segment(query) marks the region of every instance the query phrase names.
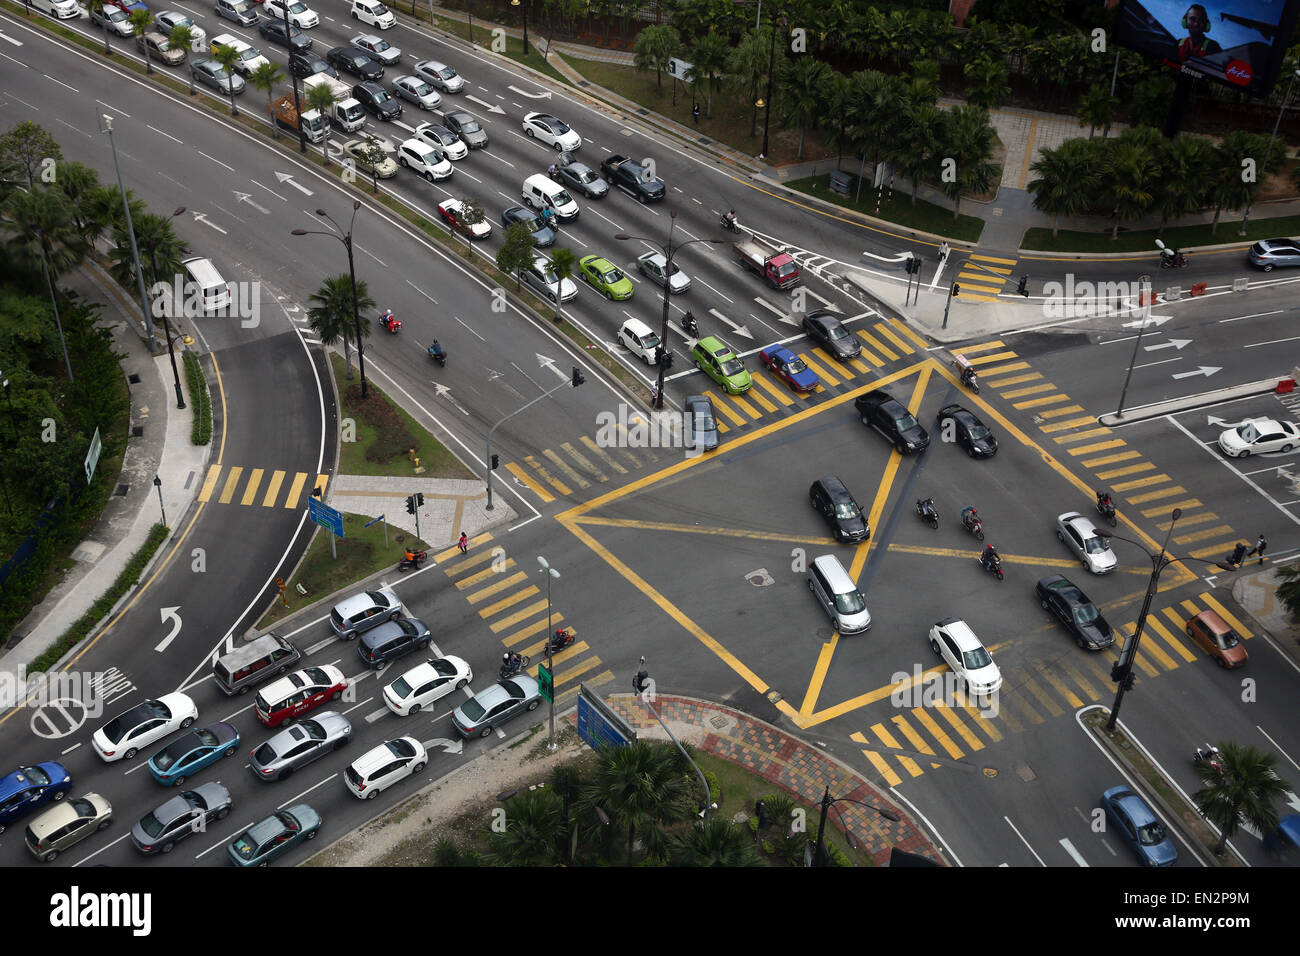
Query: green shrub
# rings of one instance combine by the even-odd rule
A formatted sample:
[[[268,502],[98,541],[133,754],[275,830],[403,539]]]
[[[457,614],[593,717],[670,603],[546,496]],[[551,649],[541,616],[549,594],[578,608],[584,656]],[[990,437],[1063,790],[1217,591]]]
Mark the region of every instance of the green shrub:
[[[186,351],[183,356],[191,399],[191,406],[193,414],[192,433],[192,444],[197,445],[207,445],[211,440],[213,426],[211,402],[205,376],[199,359],[193,353]]]
[[[710,802],[722,807],[722,796],[719,783],[715,774],[710,771],[704,771],[704,777],[710,792]]]

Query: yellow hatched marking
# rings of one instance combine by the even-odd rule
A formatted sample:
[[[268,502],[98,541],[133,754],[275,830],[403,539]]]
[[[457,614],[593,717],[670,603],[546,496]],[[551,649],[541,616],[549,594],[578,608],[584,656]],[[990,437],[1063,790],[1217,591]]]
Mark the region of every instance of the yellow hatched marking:
[[[482,618],[486,619],[535,595],[540,593],[540,589],[534,585],[521,590],[479,610],[478,612]]]
[[[262,507],[271,507],[275,505],[279,490],[287,473],[282,470],[277,470],[272,473],[271,481],[268,483],[265,495],[262,502]]]
[[[719,433],[724,435],[730,431],[731,427],[724,422],[718,420],[717,424],[719,429]]]
[[[1139,650],[1139,655],[1146,655],[1158,662],[1164,670],[1174,670],[1178,665],[1165,651],[1156,637],[1162,627],[1158,622],[1154,615],[1149,615],[1147,619],[1148,628],[1143,635],[1143,642]]]
[[[1008,350],[991,354],[977,356],[969,359],[969,363],[973,366],[980,366],[985,364],[1017,358],[1017,353],[1013,351]]]
[[[473,587],[486,580],[499,576],[502,572],[492,565],[482,570],[454,582],[455,587],[459,590],[463,590]],[[507,558],[503,570],[517,566],[513,558]]]
[[[1186,663],[1194,662],[1195,658],[1187,649],[1179,638],[1167,628],[1157,615],[1151,613],[1147,619],[1148,626]],[[1181,632],[1183,626],[1180,620],[1175,626],[1175,630]],[[1177,611],[1175,610],[1173,616],[1177,620]]]
[[[1020,260],[1017,259],[1011,259],[989,256],[985,254],[972,254],[969,258],[975,261],[997,263],[1013,266]]]
[[[1025,682],[1023,686],[1028,689],[1041,706],[1045,710],[1053,717],[1060,717],[1064,712],[1046,692],[1041,687],[1037,681],[1031,679]]]
[[[497,574],[501,579],[466,596],[467,602],[472,605],[480,603],[503,590],[528,580],[527,572],[520,571],[507,577]],[[474,578],[481,578],[483,574],[492,574],[495,569],[489,568],[484,572],[480,572],[471,578],[457,582],[457,588],[462,589],[469,587]]]
[[[548,628],[548,621],[544,617],[502,639],[504,645],[513,649],[517,645],[540,633],[546,632]],[[564,620],[563,615],[557,611],[553,611],[549,627],[553,628]]]
[[[1190,663],[1194,661],[1195,657],[1185,646],[1183,638],[1185,634],[1186,619],[1177,607],[1169,606],[1160,610],[1171,622],[1173,630],[1169,637],[1168,641],[1175,650],[1186,662]]]
[[[214,464],[210,465],[202,487],[198,496],[199,502],[207,502],[210,498],[218,480],[221,472],[222,466]]]
[[[1172,480],[1167,475],[1161,474],[1154,475],[1119,483],[1113,485],[1112,490],[1119,492],[1127,491],[1139,488],[1152,486]],[[1135,499],[1129,498],[1130,502]]]
[[[976,293],[983,293],[992,298],[986,301],[996,301],[996,297],[1003,287],[994,285],[988,278],[979,277],[972,273],[959,273],[958,277],[967,290],[972,290]],[[969,297],[979,299],[976,294]]]
[[[1189,619],[1197,614],[1201,611],[1194,602],[1190,600],[1184,600],[1180,603]],[[1185,630],[1185,621],[1179,621],[1179,628]]]
[[[896,728],[906,738],[912,749],[927,755],[936,756],[935,752],[920,734],[913,728],[904,715],[895,715],[890,719]]]
[[[931,717],[926,709],[922,707],[913,709],[911,713],[924,727],[929,733],[948,754],[953,759],[960,759],[964,753],[941,726]]]
[[[762,407],[769,413],[777,411],[777,406],[768,401],[762,392],[752,388],[745,394]]]
[[[1076,457],[1081,455],[1094,453],[1124,446],[1125,442],[1119,439],[1097,443],[1079,448],[1069,449],[1069,454]]]
[[[819,379],[829,386],[835,386],[839,384],[838,378],[812,356],[800,354],[800,358],[804,360],[808,367],[816,373]]]
[[[539,484],[535,481],[515,462],[506,462],[506,467],[512,474],[535,494],[546,504],[557,500]]]
[[[992,341],[962,346],[959,353],[953,354],[964,354],[968,355],[988,351],[992,349],[1005,347],[1004,343],[1000,340],[994,340]]]
[[[1248,639],[1254,636],[1244,625],[1208,592],[1202,594],[1198,597],[1220,616],[1224,621],[1230,625],[1242,639]]]
[[[876,723],[870,728],[885,745],[894,750],[902,750],[897,741],[882,723]],[[900,762],[913,778],[922,775],[923,771],[912,758],[896,753],[892,755]]]
[[[1083,407],[1078,405],[1068,405],[1055,409],[1047,410],[1037,413],[1040,418],[1047,419],[1059,417],[1066,415],[1079,413],[1084,411]]]
[[[243,466],[234,466],[227,472],[227,478],[220,497],[218,503],[227,504],[231,501],[243,471]],[[305,479],[305,475],[301,476]]]
[[[579,662],[569,663],[554,681],[555,686],[559,687],[577,680],[586,672],[600,666],[602,662],[598,657],[591,657]]]
[[[875,324],[874,328],[883,336],[888,339],[896,345],[900,352],[904,355],[912,354],[916,351],[909,342],[905,341],[901,338],[891,329],[887,323],[882,322]]]
[[[884,356],[887,360],[892,361],[897,360],[899,356],[897,355],[883,343],[878,340],[869,332],[864,329],[859,329],[858,332],[859,337],[863,338],[874,350]]]
[[[860,356],[850,360],[847,364],[859,374],[868,374],[873,370],[870,366],[864,363]],[[864,352],[868,350],[863,349]]]
[[[890,318],[888,321],[893,327],[912,341],[915,345],[917,351],[923,352],[929,349],[929,344],[905,323],[895,318]]]
[[[1053,440],[1057,444],[1067,444],[1075,441],[1090,440],[1110,434],[1112,430],[1102,427],[1083,432],[1057,437]]]
[[[489,625],[491,630],[495,634],[514,626],[520,622],[545,611],[547,603],[544,598],[508,617]]]
[[[1150,509],[1143,510],[1141,513],[1145,517],[1153,517],[1162,514],[1170,514],[1175,507],[1184,511],[1184,512],[1194,508],[1200,508],[1204,504],[1197,499],[1192,498],[1181,501],[1173,502],[1167,502],[1163,505]]]
[[[525,463],[546,482],[558,492],[562,497],[571,494],[572,490],[556,477],[552,476],[548,470],[533,456],[525,456]]]
[[[1189,552],[1192,557],[1207,559],[1217,555],[1220,560],[1230,556],[1240,539],[1235,537],[1223,539],[1214,545]]]
[[[1095,419],[1088,416],[1077,418],[1062,422],[1056,422],[1049,425],[1040,426],[1040,430],[1047,435],[1055,432],[1083,426],[1095,424]]]
[[[756,375],[753,379],[756,386],[764,390],[784,406],[790,406],[793,402],[789,388],[769,375]]]
[[[1097,478],[1107,480],[1114,478],[1145,471],[1153,470],[1156,467],[1150,463],[1142,463],[1134,465],[1128,466],[1121,468],[1098,473]]]
[[[1183,528],[1212,521],[1223,520],[1218,516],[1211,512],[1206,511],[1193,515],[1180,517],[1179,523],[1179,527]],[[1172,522],[1168,521],[1163,521],[1156,526],[1162,531],[1168,531],[1171,526]]]
[[[1233,534],[1233,529],[1227,525],[1221,525],[1193,533],[1188,535],[1181,535],[1173,538],[1174,543],[1181,545],[1216,537],[1229,536]],[[1195,556],[1202,556],[1193,552]]]
[[[1009,726],[1012,733],[1018,734],[1024,732],[1024,727],[1012,712],[1008,706],[1008,700],[999,694],[997,717]]]
[[[1046,667],[1042,661],[1033,661],[1032,666],[1039,676],[1049,684],[1069,705],[1073,709],[1077,709],[1083,705],[1083,701],[1062,681]]]
[[[544,449],[542,453],[551,463],[581,489],[590,487],[590,483],[580,475],[552,449]]]
[[[455,564],[443,565],[444,572],[450,578],[465,575],[475,567],[491,562],[495,556],[492,550],[481,550],[462,557]],[[436,561],[443,562],[457,554],[458,549],[450,547],[434,556]],[[482,542],[478,542],[478,538],[472,539],[473,543],[485,543],[492,540],[491,535],[485,535]],[[514,563],[510,558],[509,563]]]
[[[245,487],[245,491],[239,503],[243,506],[249,506],[253,504],[265,470],[260,468],[251,469],[248,482]]]
[[[1151,501],[1157,500],[1174,495],[1187,493],[1186,489],[1181,486],[1175,485],[1174,485],[1155,491],[1133,496],[1126,495],[1125,499],[1132,505],[1142,504]]]
[[[284,508],[294,508],[298,506],[298,501],[306,481],[307,473],[296,473],[284,500]]]
[[[1018,409],[1034,408],[1049,405],[1070,401],[1069,396],[1063,393],[1056,394],[1013,404],[1013,408]]]
[[[940,703],[936,703],[928,709],[938,712],[961,737],[971,751],[982,750],[985,745],[966,725],[957,711]]]
[[[981,373],[987,377],[1017,371],[1025,370],[1031,368],[1027,362],[1015,362],[992,369],[985,369]]]
[[[868,750],[861,751],[889,786],[896,786],[902,784],[902,778],[896,773],[885,759],[874,751]]]
[[[1040,380],[1043,378],[1042,374],[1036,372],[1027,375],[1015,376],[1005,379],[999,379],[995,381],[987,381],[986,386],[997,389],[1002,388],[1031,381]]]
[[[997,300],[996,295],[985,296],[964,292],[962,297],[974,302],[996,302]],[[967,288],[970,288],[969,283]]]
[[[761,414],[751,405],[738,395],[729,395],[728,398],[732,402],[751,419],[756,420],[761,418]]]
[[[1138,452],[1130,450],[1122,453],[1106,456],[1101,458],[1082,461],[1081,464],[1086,467],[1092,468],[1140,457]]]
[[[597,469],[593,463],[574,447],[572,443],[565,442],[560,445],[568,455],[590,474],[597,478],[598,481],[602,483],[607,481],[608,477]]]
[[[733,410],[726,401],[720,401],[718,397],[711,395],[715,409],[719,411],[737,427],[745,424],[745,420]]]
[[[1006,399],[1019,398],[1027,395],[1036,394],[1057,389],[1055,383],[1050,382],[1004,392],[1002,393],[1002,397]]]
[[[586,449],[596,456],[608,466],[621,475],[627,474],[628,470],[625,468],[603,449],[602,449],[588,436],[582,436],[580,440]]]
[[[993,721],[984,715],[975,701],[969,697],[963,695],[962,699],[965,701],[961,706],[965,711],[976,727],[985,733],[993,743],[1000,742],[1003,738]]]
[[[1093,685],[1086,676],[1065,660],[1060,660],[1057,664],[1081,690],[1090,701],[1096,701],[1100,699],[1101,693]]]

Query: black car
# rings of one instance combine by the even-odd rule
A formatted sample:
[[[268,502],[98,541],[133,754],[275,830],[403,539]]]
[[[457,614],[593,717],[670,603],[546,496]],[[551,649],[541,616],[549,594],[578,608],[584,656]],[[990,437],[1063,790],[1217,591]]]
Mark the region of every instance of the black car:
[[[283,20],[273,19],[262,19],[258,25],[259,33],[268,41],[287,48],[293,51],[306,50],[312,48],[312,40],[300,28],[290,25],[286,31],[286,26]]]
[[[842,362],[858,357],[861,351],[861,342],[846,329],[834,313],[829,310],[816,310],[806,314],[802,320],[803,332],[838,360]]]
[[[826,476],[814,482],[810,487],[809,496],[811,506],[823,516],[832,529],[836,540],[847,542],[858,542],[868,540],[870,532],[865,515],[841,480],[835,476]]]
[[[885,391],[878,389],[856,399],[855,405],[863,424],[873,428],[889,440],[900,453],[906,454],[920,452],[929,446],[929,435],[906,408]]]
[[[339,74],[325,59],[314,53],[303,51],[291,53],[289,57],[289,67],[292,74],[300,78],[307,78],[322,73],[337,79]]]
[[[1056,616],[1073,636],[1076,643],[1080,648],[1099,651],[1115,643],[1112,630],[1098,609],[1081,590],[1062,575],[1052,575],[1037,581],[1036,592],[1042,607]]]
[[[464,142],[469,149],[485,148],[488,144],[488,135],[476,118],[466,111],[462,110],[451,110],[443,112],[443,122],[449,128]]]
[[[387,90],[375,81],[365,81],[353,87],[352,96],[370,113],[380,119],[387,120],[393,120],[402,114],[402,107],[399,101]]]
[[[357,650],[364,665],[381,671],[393,660],[415,649],[428,649],[431,639],[429,629],[418,619],[401,617],[381,624],[365,632],[358,641]]]
[[[364,80],[376,80],[383,76],[383,67],[363,51],[353,47],[339,46],[329,50],[326,55],[327,62],[335,68]]]
[[[644,204],[663,200],[666,193],[665,185],[651,175],[650,170],[628,158],[617,154],[612,154],[604,159],[601,164],[601,171],[611,186],[620,189]]]
[[[937,425],[941,431],[942,440],[947,441],[952,440],[965,449],[971,458],[985,458],[992,457],[998,449],[998,442],[981,420],[969,410],[958,404],[951,404],[942,408],[937,417]],[[947,428],[951,428],[951,437]]]

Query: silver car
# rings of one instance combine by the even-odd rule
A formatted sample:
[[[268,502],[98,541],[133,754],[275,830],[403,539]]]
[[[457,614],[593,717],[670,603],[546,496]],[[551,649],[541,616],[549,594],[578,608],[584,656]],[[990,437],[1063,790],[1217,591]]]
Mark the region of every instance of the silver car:
[[[253,773],[260,781],[282,780],[319,757],[339,749],[348,743],[352,729],[349,721],[340,712],[326,711],[286,726],[250,753],[250,765]]]
[[[352,640],[360,633],[388,620],[395,620],[403,614],[400,600],[391,589],[381,588],[373,591],[362,592],[336,604],[331,610],[330,623],[336,635],[344,640]]]
[[[134,35],[134,26],[130,23],[128,12],[117,6],[106,3],[101,10],[90,9],[90,22],[96,26],[109,29],[120,36],[129,37]]]
[[[1100,575],[1110,573],[1116,569],[1117,559],[1110,547],[1108,538],[1100,535],[1091,519],[1077,512],[1071,512],[1058,515],[1057,536],[1091,573]]]
[[[360,35],[353,38],[350,42],[352,46],[362,50],[378,62],[385,66],[392,66],[401,60],[401,51],[386,40],[374,35]]]
[[[191,72],[195,80],[216,90],[225,95],[244,93],[246,86],[244,78],[237,74],[233,74],[228,71],[217,61],[213,59],[203,59],[191,63]]]
[[[551,261],[544,257],[537,257],[530,268],[520,270],[520,275],[524,283],[553,303],[558,300],[566,302],[577,296],[577,287],[573,280],[567,277],[560,279],[554,270]]]
[[[602,198],[608,194],[609,188],[608,183],[595,171],[583,163],[572,162],[559,167],[557,175],[559,183],[566,185],[590,198],[597,199]]]
[[[438,107],[441,103],[441,95],[425,80],[417,76],[406,75],[397,78],[394,82],[394,90],[398,97],[414,104],[421,109],[432,110]]]
[[[444,124],[454,132],[470,149],[485,148],[489,141],[488,135],[479,122],[473,115],[463,110],[451,110],[444,112],[443,117]]]
[[[170,853],[176,843],[193,833],[205,831],[207,824],[223,819],[230,814],[233,804],[229,790],[218,782],[209,782],[170,798],[143,817],[132,826],[130,837],[137,850],[147,855]]]
[[[538,681],[527,674],[520,674],[500,681],[479,693],[456,709],[452,716],[452,725],[458,733],[465,737],[479,736],[488,737],[494,728],[522,712],[535,710],[542,703]]]
[[[1287,238],[1277,238],[1258,241],[1251,246],[1248,255],[1249,262],[1267,272],[1277,267],[1289,267],[1300,266],[1300,241]]]
[[[422,60],[417,63],[415,67],[416,74],[425,79],[440,90],[449,93],[456,93],[462,90],[465,82],[463,77],[459,76],[454,70],[442,63],[434,60]]]
[[[637,258],[637,263],[639,271],[654,283],[662,287],[667,277],[669,292],[673,294],[685,293],[690,287],[692,281],[674,262],[669,273],[666,258],[661,252],[646,252]]]

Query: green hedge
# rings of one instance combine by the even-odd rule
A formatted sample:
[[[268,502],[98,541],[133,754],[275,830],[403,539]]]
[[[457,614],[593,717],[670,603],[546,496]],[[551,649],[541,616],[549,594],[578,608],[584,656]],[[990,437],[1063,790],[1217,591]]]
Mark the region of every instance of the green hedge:
[[[118,600],[134,586],[142,572],[171,530],[166,526],[156,522],[151,529],[147,539],[115,581],[112,587],[95,602],[88,611],[51,646],[28,666],[28,673],[43,672],[53,665],[71,648],[86,637],[101,619],[111,610]]]
[[[193,353],[187,351],[183,355],[190,395],[193,414],[192,433],[192,444],[197,445],[207,445],[211,441],[212,431],[212,412],[210,396],[200,361]]]

